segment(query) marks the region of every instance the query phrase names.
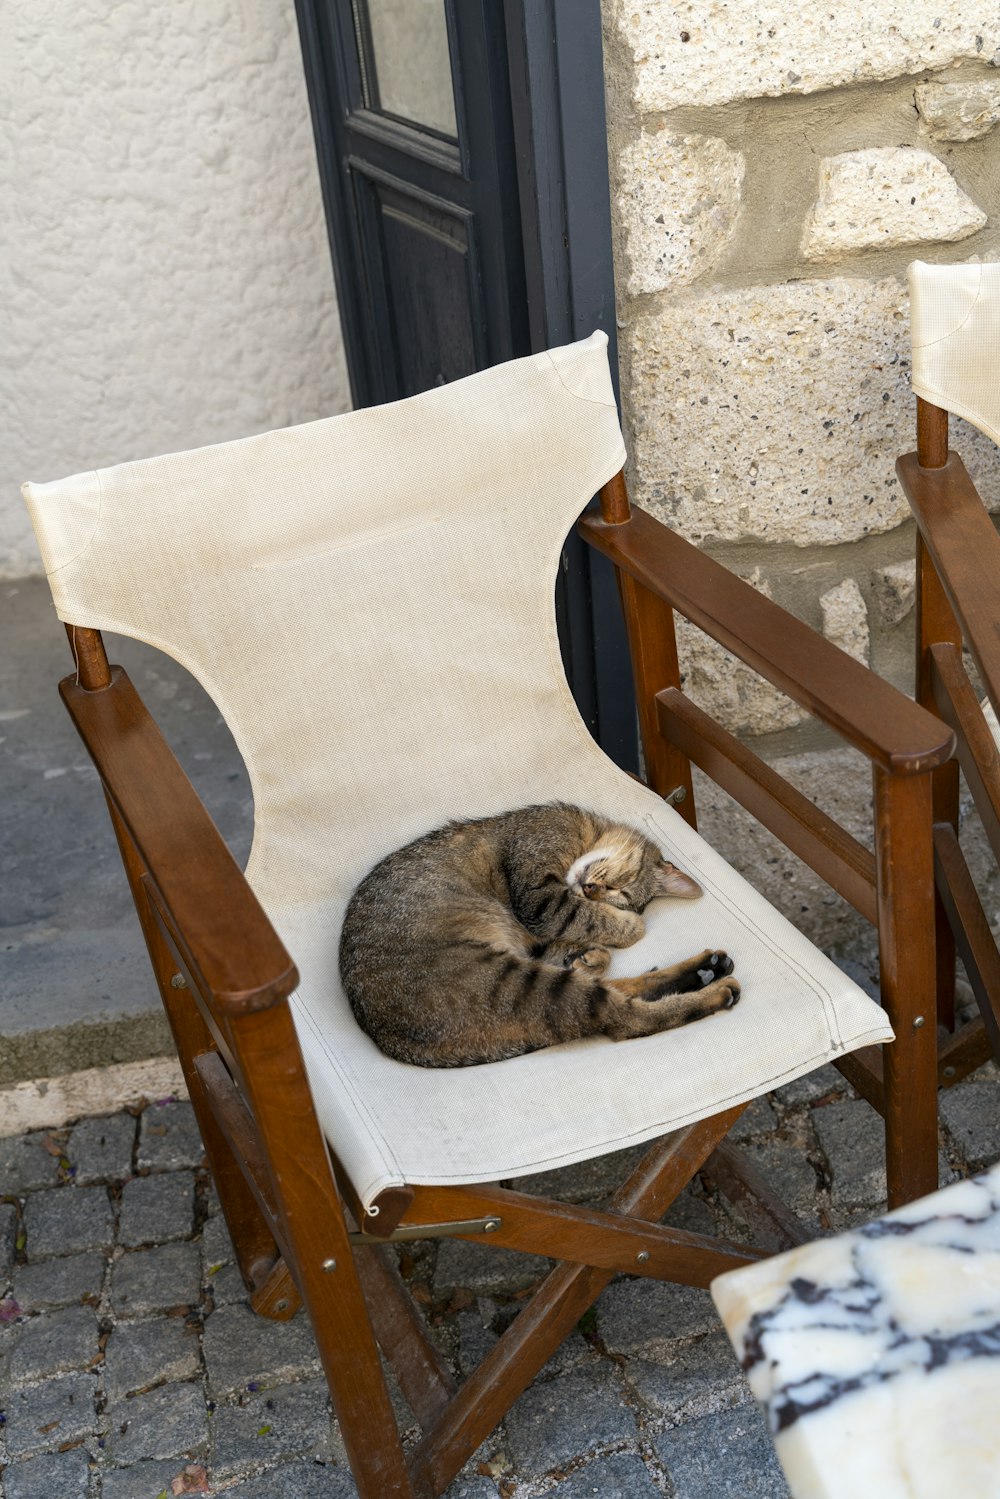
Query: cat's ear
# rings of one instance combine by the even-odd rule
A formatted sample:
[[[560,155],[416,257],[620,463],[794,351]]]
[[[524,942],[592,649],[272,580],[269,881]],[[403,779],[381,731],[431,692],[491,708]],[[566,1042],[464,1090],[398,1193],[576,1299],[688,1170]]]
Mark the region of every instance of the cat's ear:
[[[702,894],[702,889],[696,881],[667,861],[661,861],[660,868],[660,882],[663,892],[668,895],[681,898],[696,898]]]

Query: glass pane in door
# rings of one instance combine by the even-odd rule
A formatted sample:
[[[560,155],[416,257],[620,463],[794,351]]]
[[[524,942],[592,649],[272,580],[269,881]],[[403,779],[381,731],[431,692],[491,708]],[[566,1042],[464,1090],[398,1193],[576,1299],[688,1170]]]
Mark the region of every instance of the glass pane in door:
[[[444,0],[356,0],[356,11],[364,9],[371,41],[369,63],[375,76],[368,80],[369,106],[428,127],[455,139],[457,132]]]

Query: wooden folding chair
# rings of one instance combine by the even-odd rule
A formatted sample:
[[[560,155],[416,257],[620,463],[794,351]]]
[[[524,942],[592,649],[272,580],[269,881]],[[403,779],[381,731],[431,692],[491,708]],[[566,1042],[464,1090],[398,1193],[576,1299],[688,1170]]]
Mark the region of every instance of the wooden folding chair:
[[[917,450],[898,459],[897,471],[917,523],[917,635],[916,694],[920,702],[937,713],[957,734],[958,756],[934,772],[934,846],[938,901],[939,1025],[941,1029],[939,1076],[942,1086],[954,1085],[993,1054],[1000,1060],[1000,956],[959,842],[959,766],[964,776],[995,858],[1000,857],[1000,734],[996,713],[1000,700],[1000,538],[959,454],[949,451],[949,411],[970,421],[996,442],[1000,440],[1000,267],[993,265],[930,265],[917,262],[910,269],[913,386],[917,400]],[[978,1003],[980,1015],[956,1028],[955,1003],[956,948]],[[982,703],[965,667],[962,644],[968,647],[986,695]]]
[[[307,1306],[358,1487],[365,1499],[439,1494],[617,1272],[697,1284],[768,1252],[658,1225],[679,1192],[704,1165],[778,1248],[804,1237],[794,1217],[724,1140],[748,1101],[832,1058],[885,1114],[890,1202],[899,1203],[936,1185],[934,991],[930,778],[951,752],[951,733],[938,721],[642,512],[630,513],[621,472],[624,456],[603,337],[513,362],[399,404],[25,490],[77,670],[59,689],[98,769],[239,1262],[257,1311],[279,1319]],[[336,959],[341,912],[358,877],[389,849],[450,816],[482,815],[545,798],[575,801],[640,826],[704,887],[700,901],[650,906],[644,941],[615,957],[613,976],[708,946],[728,949],[744,987],[740,1006],[720,1017],[638,1041],[570,1043],[484,1067],[434,1070],[391,1062],[358,1029],[339,988]],[[874,764],[877,844],[874,858],[680,693],[671,608],[675,606],[862,750]],[[603,510],[583,520],[583,535],[617,564],[631,639],[649,788],[620,772],[592,742],[569,696],[559,657],[552,595],[563,539],[595,491]],[[716,856],[694,829],[689,759],[716,777],[880,927],[883,1011]],[[482,1365],[459,1387],[406,1295],[386,1244],[446,1234],[559,1259]],[[255,841],[243,876],[122,670],[108,665],[99,630],[119,630],[163,647],[201,678],[226,717],[247,763],[255,802]],[[495,1183],[642,1142],[651,1148],[603,1210],[499,1188]],[[405,1456],[394,1425],[378,1349],[388,1357],[424,1434]]]

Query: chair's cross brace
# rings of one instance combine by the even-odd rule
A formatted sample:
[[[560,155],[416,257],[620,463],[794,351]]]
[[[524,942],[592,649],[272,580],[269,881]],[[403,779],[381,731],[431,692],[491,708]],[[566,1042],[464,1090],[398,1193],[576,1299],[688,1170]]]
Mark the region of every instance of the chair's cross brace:
[[[1000,753],[985,720],[977,697],[964,667],[960,648],[949,644],[936,644],[929,649],[929,667],[935,704],[940,715],[956,733],[958,759],[995,857],[1000,863]]]
[[[546,1276],[526,1306],[462,1386],[436,1424],[428,1429],[413,1452],[409,1467],[415,1492],[439,1494],[530,1383],[612,1278],[614,1270],[578,1264],[561,1264]],[[675,1132],[656,1142],[608,1204],[609,1213],[625,1218],[660,1218],[747,1107],[741,1105]],[[563,1257],[566,1247],[561,1243],[558,1253]]]
[[[504,1247],[623,1273],[632,1273],[706,1288],[714,1276],[765,1257],[767,1251],[662,1226],[630,1216],[499,1188],[497,1187],[417,1187],[414,1208],[439,1217],[449,1210],[495,1208],[497,1226],[490,1239]]]
[[[995,1056],[1000,1060],[1000,956],[978,894],[954,831],[949,824],[939,824],[934,830],[935,877],[961,957],[977,1000],[985,1029]]]
[[[495,1234],[502,1226],[502,1219],[493,1215],[461,1220],[424,1223],[404,1224],[385,1236],[377,1238],[371,1234],[359,1231],[349,1232],[348,1237],[352,1245],[376,1246],[382,1244],[446,1237],[468,1237],[483,1234]]]

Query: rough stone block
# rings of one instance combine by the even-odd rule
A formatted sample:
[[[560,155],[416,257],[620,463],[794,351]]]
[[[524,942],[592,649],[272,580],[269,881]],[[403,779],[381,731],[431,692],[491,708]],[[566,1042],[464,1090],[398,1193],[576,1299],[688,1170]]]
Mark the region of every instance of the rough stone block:
[[[657,1499],[661,1491],[654,1483],[640,1457],[635,1454],[624,1453],[596,1459],[545,1492],[555,1499]]]
[[[270,1386],[319,1373],[318,1355],[309,1323],[302,1312],[289,1322],[279,1323],[257,1317],[247,1306],[234,1305],[217,1309],[206,1319],[203,1341],[210,1391],[217,1397],[252,1388]]]
[[[99,1331],[96,1311],[90,1307],[77,1306],[30,1319],[21,1325],[17,1342],[10,1363],[10,1377],[14,1383],[24,1383],[48,1376],[87,1368],[97,1361],[99,1354]]]
[[[221,1213],[206,1220],[202,1233],[203,1274],[206,1278],[220,1267],[233,1261],[235,1254],[224,1218]]]
[[[175,1170],[181,1167],[199,1167],[203,1162],[205,1153],[192,1106],[186,1099],[150,1106],[143,1111],[140,1121],[137,1163],[139,1169]]]
[[[736,1357],[724,1333],[712,1332],[701,1338],[676,1345],[667,1359],[655,1362],[630,1358],[625,1365],[624,1376],[642,1403],[654,1415],[667,1418],[671,1424],[677,1424],[744,1403],[752,1398]]]
[[[884,1126],[874,1110],[862,1100],[846,1100],[814,1110],[811,1116],[824,1151],[830,1164],[832,1177],[831,1200],[838,1207],[856,1204],[875,1205],[881,1203],[886,1194]]]
[[[755,1404],[749,1403],[737,1409],[707,1416],[675,1428],[654,1439],[653,1445],[673,1484],[673,1492],[687,1499],[791,1499],[789,1491],[762,1418]]]
[[[732,1143],[739,1143],[753,1139],[762,1134],[766,1134],[775,1129],[777,1122],[774,1111],[766,1097],[762,1096],[754,1099],[730,1130],[727,1137]]]
[[[611,18],[631,55],[634,103],[641,112],[656,112],[682,105],[714,105],[734,100],[798,93],[947,66],[961,58],[991,60],[1000,50],[1000,21],[992,8],[963,0],[945,8],[935,0],[875,0],[868,5],[849,4],[810,9],[806,25],[798,8],[763,7],[754,0],[711,0],[699,6],[664,5],[661,0],[611,0]]]
[[[32,1261],[51,1256],[67,1255],[86,1250],[110,1248],[113,1239],[114,1227],[114,1211],[105,1188],[100,1186],[84,1187],[68,1186],[59,1189],[35,1193],[26,1202],[24,1216],[27,1258]]]
[[[207,1415],[203,1388],[200,1382],[189,1384],[169,1384],[109,1407],[104,1418],[107,1426],[106,1449],[118,1464],[123,1464],[151,1458],[161,1459],[204,1454],[207,1446]]]
[[[106,1261],[101,1253],[87,1253],[19,1266],[14,1275],[13,1293],[20,1306],[26,1311],[50,1310],[80,1302],[86,1298],[96,1301],[100,1296],[103,1284]]]
[[[734,734],[758,735],[791,727],[808,717],[805,711],[716,642],[681,616],[676,617],[678,650],[684,688],[688,695]],[[745,580],[769,598],[773,596],[771,586],[757,569]]]
[[[916,586],[916,562],[912,560],[888,565],[873,572],[871,578],[874,597],[884,624],[890,628],[901,622],[914,607]]]
[[[41,1142],[48,1137],[43,1130],[26,1134],[0,1138],[0,1184],[5,1195],[19,1195],[43,1187],[55,1185],[59,1178],[58,1158],[47,1152]]]
[[[543,1257],[456,1239],[441,1239],[434,1274],[434,1292],[436,1297],[444,1297],[457,1288],[463,1288],[477,1294],[490,1295],[510,1293],[530,1287],[548,1271],[551,1262]]]
[[[171,1482],[183,1470],[183,1463],[177,1457],[166,1460],[143,1460],[122,1468],[104,1469],[101,1480],[101,1499],[161,1499],[161,1495],[171,1496]]]
[[[234,1264],[212,1267],[206,1281],[207,1290],[212,1299],[214,1307],[218,1307],[247,1302],[249,1294],[238,1266]]]
[[[644,1144],[613,1152],[568,1166],[517,1178],[512,1183],[514,1190],[540,1196],[549,1196],[573,1203],[585,1202],[594,1203],[606,1200],[621,1184],[649,1147]]]
[[[89,1493],[90,1473],[90,1456],[82,1447],[62,1452],[45,1453],[22,1463],[14,1463],[7,1467],[4,1476],[7,1499],[82,1499]]]
[[[855,659],[867,666],[869,659],[870,634],[866,604],[855,579],[848,577],[819,597],[825,637]]]
[[[952,142],[968,141],[986,135],[1000,119],[1000,80],[980,77],[951,82],[936,81],[917,85],[914,91],[916,106],[921,118],[921,128],[936,140]]]
[[[197,1244],[177,1242],[126,1254],[112,1265],[110,1292],[111,1305],[118,1317],[142,1316],[183,1306],[193,1306],[201,1301],[201,1259]]]
[[[852,1090],[843,1075],[831,1064],[827,1063],[811,1072],[775,1090],[775,1097],[784,1105],[793,1107],[808,1105],[835,1092],[852,1097]]]
[[[743,156],[717,137],[698,135],[676,136],[665,130],[643,131],[624,148],[619,160],[618,206],[625,232],[626,253],[630,269],[626,290],[632,295],[685,285],[711,269],[732,236],[739,211],[745,164]]]
[[[119,1243],[131,1247],[186,1238],[193,1232],[194,1198],[194,1182],[191,1173],[185,1172],[134,1178],[126,1183],[122,1192],[119,1234]]]
[[[9,1458],[16,1459],[87,1436],[95,1430],[95,1408],[96,1378],[93,1374],[73,1373],[13,1391],[5,1405],[6,1423],[4,1428]]]
[[[597,1303],[597,1325],[601,1340],[608,1352],[667,1362],[675,1356],[677,1341],[717,1330],[718,1320],[708,1291],[651,1280],[616,1281],[603,1292]]]
[[[512,1407],[506,1419],[508,1447],[518,1474],[538,1476],[603,1445],[634,1439],[636,1432],[634,1417],[626,1405],[607,1365],[598,1368],[572,1372],[530,1387]]]
[[[965,1161],[972,1170],[981,1169],[1000,1158],[1000,1081],[991,1077],[974,1076],[939,1095],[939,1108],[943,1122]]]
[[[200,1366],[196,1332],[178,1318],[159,1317],[148,1321],[125,1323],[115,1327],[108,1340],[105,1356],[105,1393],[110,1401],[118,1402],[131,1395],[167,1381],[183,1381],[197,1376]]]
[[[802,252],[806,259],[816,261],[864,249],[964,239],[985,225],[988,215],[962,191],[946,165],[931,153],[910,147],[888,147],[848,152],[821,160],[818,196],[803,231]]]
[[[835,279],[695,293],[638,315],[623,337],[629,368],[623,385],[635,395],[627,415],[632,428],[633,499],[696,542],[754,537],[771,542],[837,544],[896,527],[910,513],[894,475],[895,455],[913,446],[906,291],[894,277],[873,281]],[[985,440],[963,432],[962,449],[990,495],[1000,486],[1000,458]]]
[[[132,1153],[136,1132],[136,1120],[125,1112],[110,1116],[84,1119],[74,1127],[67,1142],[66,1154],[75,1170],[74,1179],[78,1185],[114,1180],[123,1180],[132,1173]]]
[[[244,1397],[241,1405],[219,1405],[212,1415],[210,1425],[212,1470],[215,1477],[229,1477],[265,1462],[302,1456],[324,1459],[331,1457],[331,1424],[328,1389],[324,1378],[283,1386]]]
[[[10,1203],[0,1203],[0,1289],[9,1285],[13,1270],[16,1239],[17,1235],[17,1210],[15,1205]]]
[[[279,1466],[260,1476],[245,1481],[226,1491],[227,1499],[356,1499],[357,1489],[349,1472],[337,1467],[325,1466],[310,1462],[297,1462]]]
[[[806,1222],[815,1226],[817,1203],[818,1182],[816,1174],[799,1145],[791,1140],[774,1138],[745,1143],[740,1148],[754,1167],[761,1173],[783,1201]]]

